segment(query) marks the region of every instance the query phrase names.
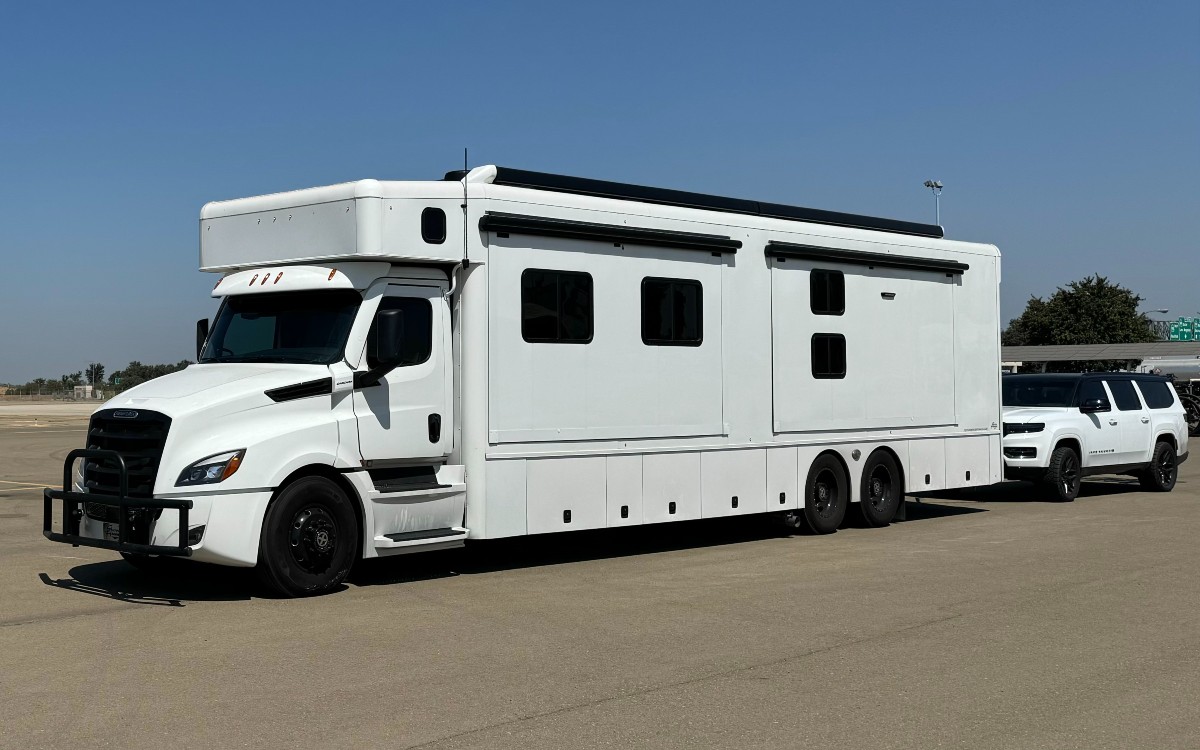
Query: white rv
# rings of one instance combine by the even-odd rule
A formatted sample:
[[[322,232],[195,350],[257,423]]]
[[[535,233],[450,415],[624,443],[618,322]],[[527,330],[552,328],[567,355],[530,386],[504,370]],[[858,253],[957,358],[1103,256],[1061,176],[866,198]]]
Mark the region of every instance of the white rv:
[[[432,181],[358,182],[207,204],[200,218],[200,269],[219,275],[212,293],[221,303],[214,322],[198,325],[198,364],[122,393],[93,415],[87,445],[68,460],[63,490],[46,490],[46,535],[53,540],[115,549],[140,566],[170,554],[232,566],[257,566],[268,583],[287,596],[321,592],[343,581],[354,560],[455,546],[469,540],[777,512],[820,533],[835,531],[853,503],[873,526],[890,523],[908,492],[988,484],[1001,480],[998,315],[999,253],[994,246],[945,240],[936,226],[487,166]],[[53,531],[52,509],[63,503],[63,529]]]

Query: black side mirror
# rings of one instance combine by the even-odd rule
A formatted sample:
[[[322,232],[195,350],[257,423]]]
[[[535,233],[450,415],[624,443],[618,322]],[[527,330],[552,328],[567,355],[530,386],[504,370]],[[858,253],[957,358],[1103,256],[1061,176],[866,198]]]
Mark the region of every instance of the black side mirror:
[[[209,332],[209,319],[199,319],[196,324],[196,357],[199,361]]]
[[[1088,413],[1107,412],[1111,411],[1111,404],[1107,399],[1101,398],[1086,399],[1080,404],[1079,409],[1081,413]]]
[[[403,321],[403,310],[393,309],[380,312],[378,318],[376,359],[380,367],[386,366],[395,367],[400,364],[402,355]]]

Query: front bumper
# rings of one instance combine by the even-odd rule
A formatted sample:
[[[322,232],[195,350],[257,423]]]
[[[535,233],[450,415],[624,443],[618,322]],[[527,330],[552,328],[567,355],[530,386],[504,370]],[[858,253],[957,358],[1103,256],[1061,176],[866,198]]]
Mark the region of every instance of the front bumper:
[[[44,491],[44,536],[52,541],[137,554],[187,557],[196,561],[239,567],[253,567],[257,563],[261,528],[267,507],[274,492],[268,489],[198,492],[187,497],[131,498],[123,490],[119,497],[48,489]],[[149,521],[148,534],[142,531],[137,542],[130,540],[127,521],[115,540],[106,539],[106,522],[110,532],[117,522],[92,517],[84,512],[83,503],[117,506],[123,517],[131,510],[145,509],[157,516]],[[69,453],[64,472],[64,487],[70,487],[70,470],[75,458],[88,456],[89,450]],[[63,533],[53,532],[54,502],[63,503]]]
[[[189,528],[189,513],[193,507],[193,501],[189,499],[132,498],[128,496],[127,472],[123,458],[115,451],[92,449],[77,449],[68,454],[65,464],[62,490],[46,488],[44,492],[44,516],[43,535],[49,540],[79,546],[88,546],[135,554],[188,557],[192,556],[192,549],[188,544],[189,535],[181,531]],[[72,486],[70,471],[77,458],[95,458],[112,460],[118,465],[120,493],[116,496],[76,492],[66,489]],[[178,525],[177,543],[173,545],[131,542],[130,510],[156,511],[177,510]],[[117,524],[107,523],[104,527],[116,526],[116,539],[110,538],[102,532],[99,536],[84,535],[81,529],[85,515],[81,504],[89,502],[119,508]],[[57,499],[63,502],[62,532],[53,531],[54,504]]]

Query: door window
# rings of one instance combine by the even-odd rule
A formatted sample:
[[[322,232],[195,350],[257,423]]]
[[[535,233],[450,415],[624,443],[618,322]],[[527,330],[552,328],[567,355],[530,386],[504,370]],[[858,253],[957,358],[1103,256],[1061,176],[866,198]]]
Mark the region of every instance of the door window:
[[[1097,380],[1084,380],[1080,386],[1078,396],[1078,406],[1089,400],[1100,399],[1107,402],[1108,396],[1101,381]]]
[[[367,344],[367,361],[368,369],[378,367],[378,313],[390,310],[403,310],[403,323],[400,367],[422,364],[428,360],[432,351],[432,305],[428,299],[413,297],[385,297],[381,301],[368,335]]]
[[[1142,406],[1138,396],[1131,381],[1127,380],[1108,380],[1106,382],[1113,396],[1116,407],[1119,411],[1133,411],[1140,410]]]

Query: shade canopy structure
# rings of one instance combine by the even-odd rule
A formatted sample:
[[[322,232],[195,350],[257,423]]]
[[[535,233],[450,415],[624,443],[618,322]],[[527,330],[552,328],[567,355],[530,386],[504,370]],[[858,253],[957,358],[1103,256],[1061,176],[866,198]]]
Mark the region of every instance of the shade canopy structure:
[[[1153,342],[1145,343],[1074,345],[1002,346],[1002,360],[1006,362],[1042,362],[1108,360],[1139,360],[1165,358],[1177,359],[1181,358],[1200,357],[1200,342]]]

